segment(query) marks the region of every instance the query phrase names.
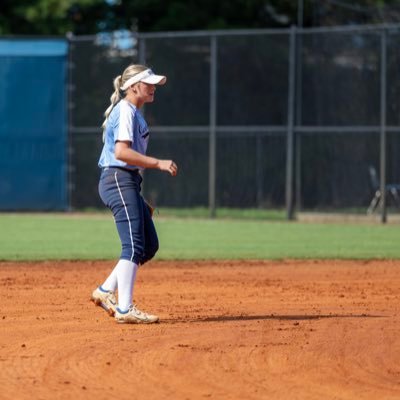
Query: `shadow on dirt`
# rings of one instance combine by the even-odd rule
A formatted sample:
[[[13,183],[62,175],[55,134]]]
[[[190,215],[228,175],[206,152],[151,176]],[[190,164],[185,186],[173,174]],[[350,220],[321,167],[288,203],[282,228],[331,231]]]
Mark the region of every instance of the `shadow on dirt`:
[[[161,322],[166,323],[176,323],[180,322],[189,323],[214,322],[244,321],[263,320],[303,321],[310,320],[331,319],[335,318],[339,319],[344,318],[382,318],[387,317],[382,315],[356,314],[328,314],[306,315],[281,315],[271,314],[269,315],[250,315],[228,316],[219,316],[191,319],[190,318],[186,319],[178,318],[180,319],[165,319]]]

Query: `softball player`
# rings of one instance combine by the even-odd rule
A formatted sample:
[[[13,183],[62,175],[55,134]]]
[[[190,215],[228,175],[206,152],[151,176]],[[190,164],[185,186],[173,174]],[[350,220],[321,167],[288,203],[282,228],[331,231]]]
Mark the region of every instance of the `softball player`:
[[[134,285],[138,266],[143,264],[154,256],[158,249],[158,239],[149,208],[140,194],[142,178],[142,171],[146,168],[153,168],[168,172],[174,177],[177,173],[178,167],[173,160],[162,160],[145,155],[149,138],[149,129],[139,110],[144,104],[153,102],[156,86],[165,84],[167,77],[154,74],[152,70],[142,65],[129,65],[122,74],[114,79],[114,92],[111,97],[111,104],[105,113],[105,120],[103,124],[103,140],[104,144],[98,165],[102,170],[99,183],[99,194],[105,205],[112,211],[122,246],[120,258],[115,267],[104,283],[94,290],[91,298],[94,303],[102,307],[120,323],[150,323],[157,322],[159,318],[141,311],[132,303]],[[115,297],[118,289],[118,305]]]

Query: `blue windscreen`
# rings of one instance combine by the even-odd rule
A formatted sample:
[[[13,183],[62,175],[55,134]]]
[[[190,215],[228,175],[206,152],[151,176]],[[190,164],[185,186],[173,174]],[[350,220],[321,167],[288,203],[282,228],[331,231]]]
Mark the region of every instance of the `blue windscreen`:
[[[67,183],[67,58],[68,46],[66,40],[52,40],[0,40],[0,210],[62,210],[68,208]]]

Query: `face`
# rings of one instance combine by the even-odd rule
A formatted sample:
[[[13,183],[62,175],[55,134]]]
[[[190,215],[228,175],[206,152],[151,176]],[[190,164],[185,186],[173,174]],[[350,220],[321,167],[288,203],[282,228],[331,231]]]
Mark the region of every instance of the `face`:
[[[141,107],[142,105],[146,103],[150,103],[154,101],[154,96],[156,89],[156,85],[152,84],[148,84],[143,82],[138,83],[132,87],[132,92],[135,99],[135,103],[137,107]]]

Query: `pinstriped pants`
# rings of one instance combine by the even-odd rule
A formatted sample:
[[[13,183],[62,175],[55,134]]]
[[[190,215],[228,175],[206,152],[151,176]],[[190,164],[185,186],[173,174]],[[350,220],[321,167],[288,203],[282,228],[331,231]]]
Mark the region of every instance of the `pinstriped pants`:
[[[122,248],[120,259],[130,260],[138,265],[143,264],[154,257],[159,247],[158,237],[150,214],[140,193],[142,178],[138,172],[115,167],[110,167],[102,170],[99,183],[99,194],[104,204],[112,211],[120,239]]]

